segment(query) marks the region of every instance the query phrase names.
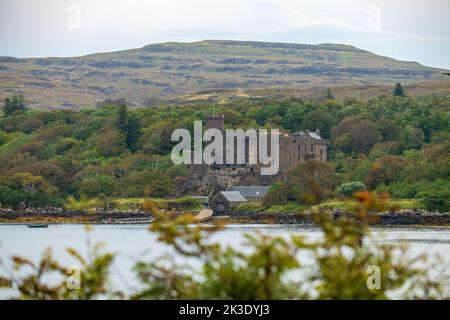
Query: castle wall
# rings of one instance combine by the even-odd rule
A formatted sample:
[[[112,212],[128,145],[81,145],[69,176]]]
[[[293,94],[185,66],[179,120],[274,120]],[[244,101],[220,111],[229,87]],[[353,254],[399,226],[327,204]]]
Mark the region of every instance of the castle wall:
[[[207,187],[215,184],[224,189],[234,185],[249,185],[249,181],[253,181],[253,184],[267,185],[280,178],[282,174],[294,168],[302,162],[309,160],[327,161],[327,153],[328,141],[324,139],[320,139],[319,132],[313,133],[306,132],[290,133],[281,133],[279,141],[279,174],[275,176],[260,176],[260,165],[249,165],[249,143],[247,138],[245,142],[246,151],[245,160],[246,165],[240,165],[236,164],[232,165],[208,165],[204,164],[198,165],[190,165],[189,170],[190,176],[194,179],[198,179],[202,187]],[[224,162],[226,155],[226,138],[224,128],[224,116],[214,116],[205,119],[205,130],[212,128],[218,129],[223,132],[224,149]],[[267,140],[269,153],[271,155],[270,135]],[[235,152],[235,164],[236,162],[237,141],[235,140],[234,148]]]

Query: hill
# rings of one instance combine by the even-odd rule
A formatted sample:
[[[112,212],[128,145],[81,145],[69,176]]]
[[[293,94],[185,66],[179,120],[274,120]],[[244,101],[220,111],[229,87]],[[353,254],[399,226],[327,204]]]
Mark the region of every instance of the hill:
[[[230,92],[251,92],[256,90],[259,94],[283,92],[287,88],[291,90],[315,90],[337,86],[365,88],[390,85],[396,82],[407,84],[423,82],[434,83],[439,80],[438,85],[442,87],[442,82],[446,83],[445,89],[448,93],[448,77],[442,75],[443,70],[427,67],[415,62],[405,62],[377,55],[348,45],[332,44],[309,45],[302,44],[236,41],[207,40],[193,43],[169,43],[153,44],[137,49],[67,58],[28,58],[0,57],[0,100],[17,90],[24,94],[31,106],[47,108],[78,108],[85,105],[94,105],[102,100],[124,97],[134,105],[148,105],[155,100],[195,96],[216,91]]]

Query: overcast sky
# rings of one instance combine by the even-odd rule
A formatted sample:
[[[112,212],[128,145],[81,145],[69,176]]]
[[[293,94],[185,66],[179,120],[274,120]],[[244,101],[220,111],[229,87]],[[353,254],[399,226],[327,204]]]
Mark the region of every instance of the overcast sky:
[[[210,39],[254,40],[318,44],[323,43],[339,43],[350,44],[383,55],[403,60],[417,61],[425,65],[450,69],[450,0],[316,0],[312,1],[296,0],[79,0],[0,0],[0,55],[23,57],[70,56],[135,48],[152,43],[175,41],[194,41]]]

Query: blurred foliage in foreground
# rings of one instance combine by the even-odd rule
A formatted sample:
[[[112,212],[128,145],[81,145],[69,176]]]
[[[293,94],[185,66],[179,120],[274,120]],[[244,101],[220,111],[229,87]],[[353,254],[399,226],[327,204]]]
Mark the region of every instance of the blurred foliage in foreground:
[[[85,258],[71,248],[69,252],[80,264],[81,278],[79,289],[73,289],[67,282],[67,267],[61,266],[47,250],[38,265],[22,257],[12,257],[16,269],[10,271],[1,263],[9,275],[0,279],[3,289],[13,289],[18,299],[101,299],[106,298],[127,299],[386,299],[394,297],[408,299],[449,299],[449,280],[443,276],[431,277],[430,272],[434,266],[427,265],[425,256],[409,258],[403,246],[375,245],[363,241],[368,235],[368,211],[384,210],[390,205],[386,198],[367,192],[360,192],[355,195],[355,205],[350,215],[337,217],[317,212],[317,223],[324,234],[319,240],[311,241],[299,235],[292,235],[288,237],[266,235],[258,232],[245,235],[245,246],[235,247],[223,246],[211,240],[211,236],[221,227],[216,225],[193,225],[193,218],[187,215],[169,216],[158,213],[159,219],[151,225],[151,230],[158,235],[158,240],[170,246],[178,257],[190,258],[180,260],[168,255],[149,261],[138,261],[133,269],[140,281],[140,289],[128,293],[115,291],[110,281],[115,254],[103,252],[99,246],[88,243],[88,254]],[[60,281],[52,284],[46,281],[48,275],[56,272],[63,276]]]

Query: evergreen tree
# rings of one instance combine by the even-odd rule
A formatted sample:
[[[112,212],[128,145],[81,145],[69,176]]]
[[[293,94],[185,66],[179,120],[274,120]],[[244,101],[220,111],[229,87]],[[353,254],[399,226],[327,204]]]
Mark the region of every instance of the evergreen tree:
[[[12,114],[17,111],[25,112],[27,108],[24,102],[24,99],[22,95],[16,93],[10,98],[6,98],[3,107],[4,116],[8,116]]]
[[[335,98],[335,97],[332,92],[330,88],[327,88],[325,98],[328,100],[334,100]]]
[[[116,123],[116,128],[122,132],[125,136],[127,134],[128,124],[129,119],[127,107],[125,104],[121,104],[118,108],[118,113]]]
[[[119,107],[118,112],[116,123],[116,128],[121,131],[121,132],[125,138],[125,142],[128,149],[133,152],[137,151],[139,137],[141,136],[139,122],[135,115],[129,113],[127,108],[125,104],[121,104]]]
[[[406,96],[406,94],[404,90],[404,89],[400,83],[397,83],[395,87],[393,92],[393,96],[404,97]]]
[[[126,142],[128,149],[132,152],[133,152],[137,151],[138,147],[138,142],[141,135],[140,126],[140,124],[137,118],[134,114],[130,114],[128,121],[128,124],[126,136]]]

